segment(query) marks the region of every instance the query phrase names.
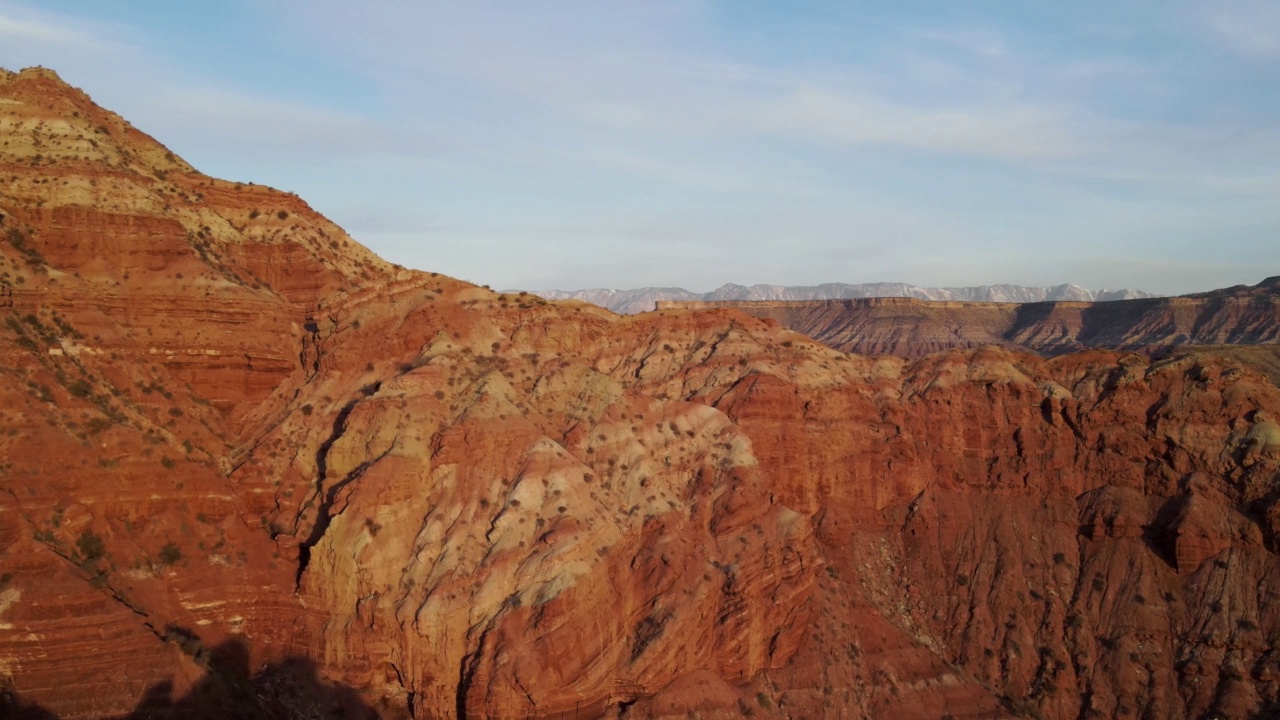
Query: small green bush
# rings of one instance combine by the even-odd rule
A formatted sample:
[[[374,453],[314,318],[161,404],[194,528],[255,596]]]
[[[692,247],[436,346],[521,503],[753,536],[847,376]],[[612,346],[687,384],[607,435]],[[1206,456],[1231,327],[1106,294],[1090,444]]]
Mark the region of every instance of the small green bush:
[[[76,545],[84,559],[89,562],[93,562],[104,556],[105,552],[105,546],[102,538],[93,533],[91,529],[86,528],[81,534],[77,540]]]
[[[171,541],[162,548],[159,555],[160,560],[163,565],[173,565],[181,561],[182,555],[180,548],[175,543]]]

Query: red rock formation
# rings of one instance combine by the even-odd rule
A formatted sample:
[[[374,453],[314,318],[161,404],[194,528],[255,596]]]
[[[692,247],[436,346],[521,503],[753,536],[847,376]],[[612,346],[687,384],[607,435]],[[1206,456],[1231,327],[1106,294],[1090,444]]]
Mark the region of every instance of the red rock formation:
[[[733,310],[659,312],[623,318],[582,304],[555,304],[386,265],[290,195],[205,178],[44,70],[0,76],[0,173],[19,179],[0,187],[0,278],[12,303],[0,315],[0,685],[70,718],[124,715],[156,684],[173,679],[178,695],[228,672],[213,647],[246,646],[248,670],[302,655],[390,717],[742,716],[879,718],[1269,717],[1280,705],[1277,533],[1280,529],[1280,389],[1232,355],[1196,351],[1161,360],[1106,350],[1046,359],[993,346],[909,359],[852,357]]]

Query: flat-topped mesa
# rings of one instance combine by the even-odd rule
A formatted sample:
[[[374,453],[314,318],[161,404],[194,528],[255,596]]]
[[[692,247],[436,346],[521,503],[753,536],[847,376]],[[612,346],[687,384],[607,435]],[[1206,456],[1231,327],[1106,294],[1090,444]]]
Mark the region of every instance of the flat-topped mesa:
[[[1270,278],[1256,285],[1177,297],[1098,301],[1057,301],[1025,303],[938,301],[899,297],[852,299],[777,301],[659,301],[654,308],[658,311],[732,309],[754,316],[768,318],[837,349],[862,354],[886,354],[917,357],[944,350],[995,344],[1051,356],[1092,348],[1121,349],[1155,353],[1186,345],[1274,345],[1280,342],[1280,279]]]

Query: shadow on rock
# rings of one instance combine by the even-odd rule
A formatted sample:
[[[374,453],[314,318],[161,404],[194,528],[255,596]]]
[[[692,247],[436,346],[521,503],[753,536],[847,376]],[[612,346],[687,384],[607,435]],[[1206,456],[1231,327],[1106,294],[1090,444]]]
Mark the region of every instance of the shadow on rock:
[[[24,703],[9,687],[0,684],[0,717],[9,720],[58,720],[56,715],[37,705]]]
[[[160,682],[150,687],[139,700],[133,711],[117,720],[375,720],[381,716],[352,689],[330,683],[321,678],[314,662],[304,658],[289,659],[265,666],[255,673],[250,673],[248,649],[242,642],[232,640],[210,649],[201,648],[195,659],[206,667],[206,675],[179,698],[174,698],[172,681]],[[58,720],[56,714],[38,705],[24,702],[11,688],[0,685],[0,718],[7,720]]]
[[[249,671],[249,651],[242,642],[231,640],[209,650],[206,675],[181,698],[173,698],[171,683],[166,681],[150,688],[125,720],[162,720],[172,718],[196,720],[274,720],[372,720],[380,716],[351,689],[329,683],[320,677],[314,663],[304,658],[290,659],[266,666],[254,674]]]

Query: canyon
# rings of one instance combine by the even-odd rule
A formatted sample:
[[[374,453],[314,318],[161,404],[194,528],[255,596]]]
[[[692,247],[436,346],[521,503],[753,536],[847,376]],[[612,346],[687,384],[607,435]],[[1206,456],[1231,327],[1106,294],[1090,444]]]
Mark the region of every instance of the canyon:
[[[1041,347],[1003,337],[898,354],[890,343],[853,355],[737,307],[673,307],[625,317],[588,304],[501,292],[385,262],[294,196],[259,185],[211,179],[44,68],[0,73],[0,579],[0,711],[27,717],[203,717],[1050,718],[1267,718],[1280,714],[1280,389],[1262,352],[1276,341],[1275,318],[1253,311],[1275,301],[1275,282],[1223,292],[1242,309],[1233,326],[1154,329],[1137,345],[1117,344],[1087,322]]]

